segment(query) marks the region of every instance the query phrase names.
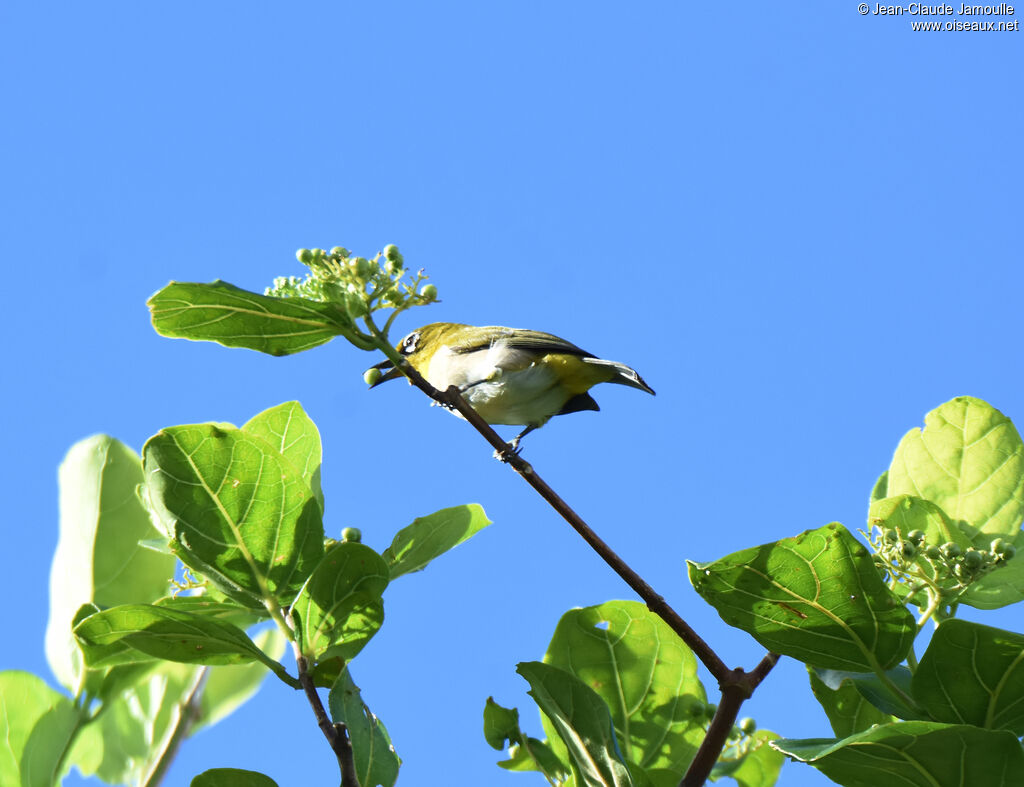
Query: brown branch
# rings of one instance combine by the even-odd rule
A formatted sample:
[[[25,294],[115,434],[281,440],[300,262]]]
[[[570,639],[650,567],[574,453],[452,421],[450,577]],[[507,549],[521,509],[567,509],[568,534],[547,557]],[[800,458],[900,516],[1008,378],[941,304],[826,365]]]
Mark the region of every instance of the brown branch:
[[[402,369],[409,381],[436,402],[459,413],[494,447],[498,458],[507,463],[553,507],[645,603],[650,610],[661,618],[683,641],[709,670],[718,683],[722,696],[705,738],[681,783],[681,787],[699,787],[704,784],[725,745],[741,706],[773,668],[779,657],[773,653],[766,654],[754,670],[729,669],[717,654],[676,611],[605,542],[584,521],[494,430],[465,400],[457,386],[451,386],[443,392],[436,389],[408,364],[403,364]]]
[[[318,725],[336,756],[341,774],[341,787],[360,787],[353,757],[353,752],[346,725],[342,723],[332,723],[326,712],[314,682],[309,672],[308,661],[301,651],[300,644],[296,640],[293,644],[299,681],[315,716]]]
[[[743,702],[751,696],[754,690],[763,680],[778,661],[779,655],[769,652],[751,672],[740,669],[733,670],[729,680],[720,681],[721,699],[704,739],[681,782],[679,787],[700,787],[705,784],[713,768],[726,744]]]
[[[556,510],[618,575],[630,586],[652,611],[664,620],[706,666],[719,683],[733,676],[733,671],[729,669],[714,651],[644,579],[636,572],[604,541],[583,520],[534,470],[531,465],[520,457],[463,398],[457,386],[452,386],[442,392],[430,385],[417,371],[406,364],[403,370],[412,383],[433,400],[460,413],[495,449],[500,458],[506,462]]]
[[[772,652],[768,652],[754,669],[747,674],[747,679],[750,693],[752,694],[754,690],[767,676],[778,661],[780,655]]]

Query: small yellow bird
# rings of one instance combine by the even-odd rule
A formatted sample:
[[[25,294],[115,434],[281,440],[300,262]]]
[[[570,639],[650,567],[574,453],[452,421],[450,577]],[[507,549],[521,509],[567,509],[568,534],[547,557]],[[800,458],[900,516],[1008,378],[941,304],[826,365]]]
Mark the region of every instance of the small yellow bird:
[[[599,359],[566,340],[548,333],[495,326],[482,327],[449,323],[432,323],[410,333],[397,346],[397,350],[431,385],[442,391],[455,384],[467,402],[488,424],[521,425],[527,427],[511,442],[514,450],[526,434],[542,426],[553,416],[600,408],[587,391],[596,384],[607,382],[631,386],[651,394],[655,393],[633,369],[621,363]],[[385,373],[371,384],[370,388],[403,375],[387,360],[371,368]]]

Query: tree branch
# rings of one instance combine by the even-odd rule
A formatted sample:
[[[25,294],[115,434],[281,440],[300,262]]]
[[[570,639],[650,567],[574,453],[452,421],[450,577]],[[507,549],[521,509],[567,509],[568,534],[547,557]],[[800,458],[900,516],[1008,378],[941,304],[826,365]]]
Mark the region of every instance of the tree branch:
[[[437,390],[406,362],[400,367],[411,383],[436,402],[459,413],[494,447],[498,458],[507,463],[553,507],[646,604],[648,608],[662,619],[683,641],[707,668],[718,683],[722,696],[705,738],[679,787],[699,787],[704,784],[725,745],[741,706],[777,663],[779,656],[773,653],[766,654],[753,671],[747,672],[740,668],[730,670],[717,654],[676,611],[605,542],[590,527],[536,472],[529,463],[522,459],[464,399],[456,385],[444,391]]]
[[[679,787],[700,787],[705,784],[727,741],[743,702],[751,696],[754,690],[763,680],[778,661],[779,655],[769,652],[751,672],[740,669],[733,670],[728,680],[719,682],[721,698],[706,735],[681,782]]]
[[[299,681],[305,693],[318,725],[336,756],[341,774],[341,787],[360,787],[354,762],[353,753],[346,725],[342,723],[332,723],[326,712],[319,694],[309,671],[308,661],[301,651],[300,645],[296,639],[293,644]]]
[[[464,399],[456,385],[442,392],[434,387],[406,362],[401,368],[411,383],[436,402],[457,411],[492,445],[501,459],[507,463],[553,507],[646,604],[650,610],[663,619],[705,665],[721,686],[736,679],[735,671],[729,669],[715,652],[647,582],[636,572],[605,542],[585,522],[536,472],[529,463],[522,459]],[[775,665],[773,660],[765,669],[764,675]]]
[[[704,739],[681,782],[679,787],[701,787],[706,781],[725,746],[738,714],[740,708],[747,695],[739,685],[734,685],[723,687],[720,701]],[[743,673],[742,669],[736,672]]]

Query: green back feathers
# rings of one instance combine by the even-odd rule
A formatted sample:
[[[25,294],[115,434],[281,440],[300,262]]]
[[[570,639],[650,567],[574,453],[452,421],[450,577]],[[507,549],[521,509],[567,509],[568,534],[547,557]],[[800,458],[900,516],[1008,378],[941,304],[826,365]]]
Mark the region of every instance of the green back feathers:
[[[474,326],[450,323],[433,323],[418,329],[406,339],[416,336],[415,345],[407,348],[405,354],[414,354],[418,349],[430,346],[443,345],[455,354],[466,354],[486,349],[499,342],[513,349],[518,349],[537,354],[557,374],[572,393],[581,395],[596,384],[607,382],[625,385],[653,394],[654,390],[649,387],[636,371],[622,363],[600,359],[577,346],[555,335],[537,331],[496,326]]]

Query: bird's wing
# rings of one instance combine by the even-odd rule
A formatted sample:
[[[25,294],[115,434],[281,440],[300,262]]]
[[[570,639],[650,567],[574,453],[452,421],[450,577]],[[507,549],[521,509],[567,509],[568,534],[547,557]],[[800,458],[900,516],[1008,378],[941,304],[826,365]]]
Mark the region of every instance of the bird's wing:
[[[498,326],[488,326],[475,329],[471,339],[461,341],[455,336],[448,346],[452,352],[461,354],[468,353],[487,348],[499,342],[512,349],[518,349],[541,353],[554,352],[586,357],[591,355],[574,344],[551,334],[529,330],[515,330]]]

